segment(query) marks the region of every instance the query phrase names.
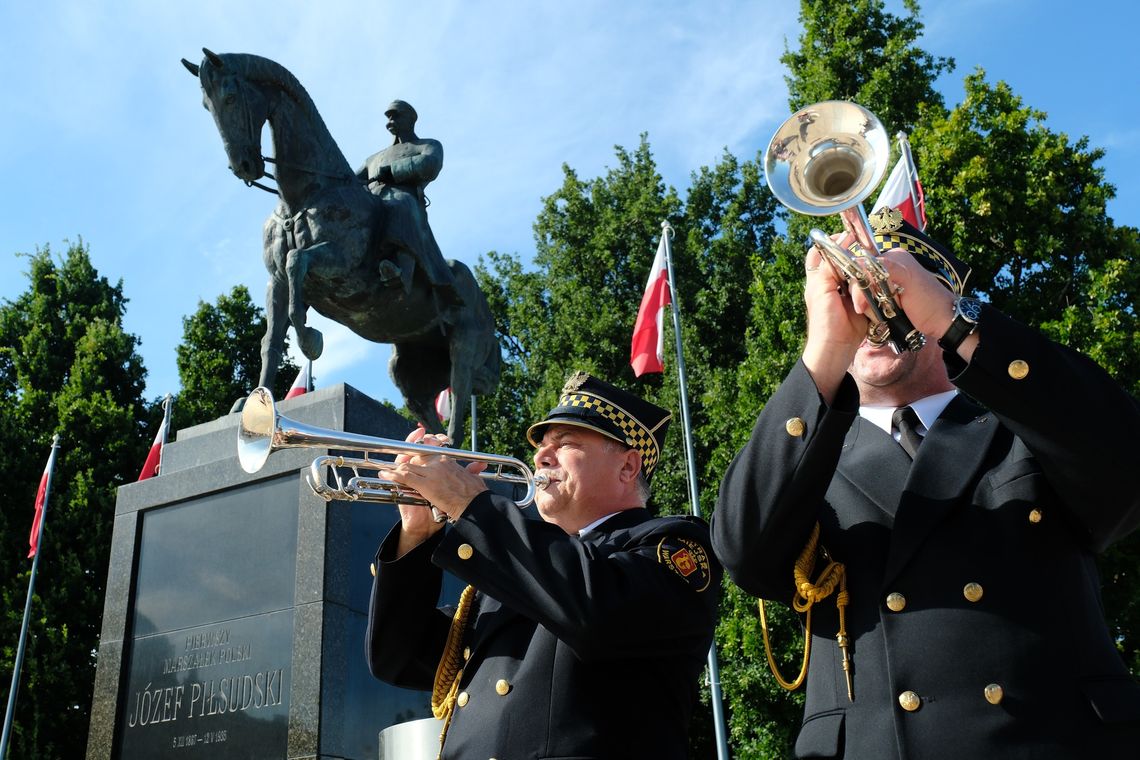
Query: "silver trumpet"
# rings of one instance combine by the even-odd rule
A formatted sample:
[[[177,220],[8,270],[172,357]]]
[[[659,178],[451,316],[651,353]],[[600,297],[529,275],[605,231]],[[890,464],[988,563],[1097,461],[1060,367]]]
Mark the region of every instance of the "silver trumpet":
[[[881,122],[867,109],[847,101],[825,101],[801,108],[780,126],[767,147],[764,168],[768,186],[779,201],[793,211],[812,216],[839,215],[846,229],[855,239],[860,250],[856,256],[835,243],[827,234],[817,228],[810,231],[811,241],[819,247],[829,264],[863,291],[872,310],[867,338],[878,346],[887,341],[896,352],[921,350],[926,337],[912,325],[896,301],[886,270],[876,259],[878,249],[862,203],[881,181],[889,160],[889,138]]]
[[[271,392],[262,386],[250,393],[242,410],[237,442],[238,458],[243,470],[251,474],[260,470],[273,452],[285,448],[331,448],[362,452],[364,456],[356,458],[326,455],[315,457],[306,480],[314,493],[327,501],[340,500],[432,506],[419,492],[386,479],[361,475],[361,470],[381,472],[393,466],[391,462],[369,458],[372,455],[446,456],[455,460],[486,463],[489,468],[479,473],[486,480],[526,486],[525,495],[514,502],[521,510],[533,502],[537,488],[548,484],[546,475],[535,475],[525,463],[513,457],[421,444],[332,430],[304,424],[283,416],[276,410]],[[354,475],[345,479],[339,468],[349,468]],[[331,482],[325,482],[325,468],[331,470]]]

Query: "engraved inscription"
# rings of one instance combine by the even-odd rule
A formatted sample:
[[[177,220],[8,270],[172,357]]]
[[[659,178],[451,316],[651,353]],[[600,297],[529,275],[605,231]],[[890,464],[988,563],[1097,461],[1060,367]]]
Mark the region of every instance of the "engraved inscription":
[[[177,757],[210,750],[209,745],[218,745],[215,751],[246,756],[247,751],[262,751],[285,739],[284,730],[289,703],[292,612],[283,612],[190,629],[182,632],[136,639],[128,688],[123,699],[123,759]]]
[[[189,719],[282,705],[283,668],[275,670],[230,676],[190,684],[190,697],[186,711],[182,709],[186,689],[185,685],[152,689],[150,684],[134,694],[134,707],[128,719],[129,728],[173,721],[181,717]]]

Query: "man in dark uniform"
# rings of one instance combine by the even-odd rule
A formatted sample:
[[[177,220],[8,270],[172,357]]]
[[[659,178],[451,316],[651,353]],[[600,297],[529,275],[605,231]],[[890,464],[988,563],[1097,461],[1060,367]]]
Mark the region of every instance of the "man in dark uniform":
[[[794,596],[793,566],[818,522],[819,557],[845,566],[846,605],[841,618],[835,595],[814,605],[804,721],[796,743],[796,756],[878,760],[1134,757],[1140,752],[1140,686],[1130,677],[1104,621],[1094,555],[1132,530],[1140,519],[1140,478],[1135,437],[1140,424],[1139,405],[1091,361],[972,299],[956,297],[906,251],[892,250],[883,257],[908,318],[928,337],[925,349],[901,354],[867,344],[863,295],[853,295],[813,247],[806,259],[807,338],[801,360],[762,410],[750,438],[725,475],[712,523],[714,549],[734,581],[754,596],[787,602]]]
[[[383,203],[382,234],[385,241],[399,249],[397,257],[402,263],[398,264],[387,258],[380,262],[380,274],[384,279],[403,283],[405,289],[410,287],[412,269],[419,265],[445,306],[462,303],[449,267],[441,252],[428,222],[426,198],[424,188],[439,175],[443,164],[443,146],[438,140],[417,137],[414,129],[418,116],[414,108],[405,101],[395,100],[386,109],[386,128],[394,137],[393,144],[370,156],[356,174]]]
[[[645,508],[649,479],[658,464],[670,415],[667,411],[581,372],[569,379],[557,406],[528,432],[537,473],[550,478],[534,498],[541,520],[527,519],[511,501],[489,492],[481,478],[444,457],[417,457],[396,467],[390,478],[420,492],[447,517],[447,524],[434,522],[427,508],[401,506],[401,521],[380,545],[370,607],[367,655],[374,676],[405,688],[433,689],[433,709],[445,722],[444,760],[536,760],[540,758],[686,758],[688,727],[715,625],[721,570],[711,555],[707,525],[693,517],[653,517]],[[435,608],[444,569],[470,584],[453,616]],[[440,441],[415,430],[408,440]]]

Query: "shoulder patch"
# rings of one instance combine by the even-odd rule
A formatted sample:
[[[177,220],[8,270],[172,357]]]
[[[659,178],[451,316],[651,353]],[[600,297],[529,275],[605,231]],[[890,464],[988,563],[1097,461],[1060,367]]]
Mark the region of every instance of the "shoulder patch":
[[[708,553],[703,545],[690,539],[666,535],[657,545],[657,556],[658,562],[680,577],[698,592],[702,592],[707,589],[711,582],[712,576]]]

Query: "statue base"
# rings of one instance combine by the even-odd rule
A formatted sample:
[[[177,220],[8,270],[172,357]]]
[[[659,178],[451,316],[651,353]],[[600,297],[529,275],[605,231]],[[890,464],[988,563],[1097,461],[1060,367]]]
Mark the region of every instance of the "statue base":
[[[191,748],[217,759],[259,757],[374,759],[379,755],[379,730],[430,715],[429,694],[392,687],[372,679],[363,656],[373,557],[380,540],[400,517],[397,509],[385,504],[326,502],[312,493],[305,481],[312,460],[328,450],[303,448],[276,451],[260,472],[249,476],[237,465],[237,414],[183,430],[164,449],[161,475],[121,487],[118,492],[87,751],[87,760],[187,758]],[[280,402],[281,413],[303,424],[401,441],[413,425],[393,411],[349,386],[339,385]],[[449,578],[443,596],[458,596],[458,585]]]

